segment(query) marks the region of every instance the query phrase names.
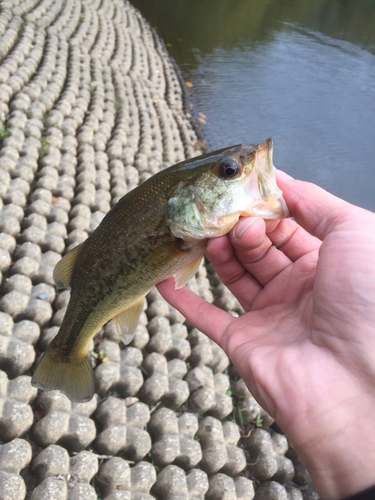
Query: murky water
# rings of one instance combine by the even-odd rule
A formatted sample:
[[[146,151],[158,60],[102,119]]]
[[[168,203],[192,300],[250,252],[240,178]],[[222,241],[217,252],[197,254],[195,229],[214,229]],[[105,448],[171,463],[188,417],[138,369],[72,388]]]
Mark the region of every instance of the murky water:
[[[159,32],[179,65],[185,80],[193,84],[190,90],[194,114],[204,113],[207,123],[202,125],[210,150],[237,143],[259,142],[270,136],[275,138],[275,165],[297,178],[312,181],[351,202],[375,211],[375,163],[374,159],[375,133],[375,2],[363,0],[236,0],[157,0],[134,0],[134,4]]]

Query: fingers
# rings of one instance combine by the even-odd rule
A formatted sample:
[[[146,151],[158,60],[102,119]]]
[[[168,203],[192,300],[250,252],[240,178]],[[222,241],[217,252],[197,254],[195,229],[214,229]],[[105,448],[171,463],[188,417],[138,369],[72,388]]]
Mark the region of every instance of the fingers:
[[[313,236],[303,229],[294,221],[290,219],[279,221],[266,221],[267,234],[265,234],[265,224],[263,220],[256,218],[242,218],[228,236],[211,240],[207,246],[206,254],[222,281],[238,299],[245,311],[249,311],[256,297],[263,287],[281,273],[295,261],[310,252],[314,251],[320,247],[321,241]]]
[[[294,262],[308,253],[319,248],[322,242],[317,238],[311,235],[300,226],[293,219],[284,219],[279,221],[268,221],[272,224],[266,224],[267,228],[266,232],[268,237],[275,247],[283,252],[290,260]]]
[[[204,300],[186,287],[177,290],[173,289],[175,285],[174,278],[170,278],[156,285],[162,295],[170,304],[181,312],[190,323],[210,337],[210,338],[221,346],[223,334],[228,326],[234,319],[231,315]]]
[[[206,251],[206,255],[221,280],[237,298],[243,308],[247,311],[249,310],[253,301],[263,287],[247,270],[237,258],[233,247],[228,237],[223,235],[223,237],[215,238],[209,241]],[[265,237],[263,220],[261,221],[260,228],[255,226],[248,227],[248,231],[254,236],[254,240],[251,240],[251,248],[258,246]],[[251,219],[255,221],[258,219]]]
[[[276,170],[277,183],[283,192],[283,196],[292,215],[298,223],[311,234],[322,240],[331,232],[343,222],[353,208],[350,204],[338,198],[317,186],[313,184],[301,181],[293,180],[283,172]]]
[[[253,275],[260,284],[264,286],[287,267],[291,265],[292,261],[282,252],[272,245],[272,241],[263,233],[262,243],[254,249],[253,234],[257,227],[262,227],[263,232],[265,226],[264,222],[260,220],[256,220],[252,226],[248,227],[249,219],[241,219],[230,234],[230,240],[233,246],[235,254],[243,267]]]

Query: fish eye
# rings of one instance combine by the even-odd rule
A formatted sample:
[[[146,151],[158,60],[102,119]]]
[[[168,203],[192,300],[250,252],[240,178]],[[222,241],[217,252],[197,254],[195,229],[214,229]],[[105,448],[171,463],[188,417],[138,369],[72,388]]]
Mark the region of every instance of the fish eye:
[[[231,179],[237,175],[239,171],[239,167],[238,163],[234,160],[230,158],[228,158],[221,161],[218,167],[218,173],[221,178],[226,179]]]

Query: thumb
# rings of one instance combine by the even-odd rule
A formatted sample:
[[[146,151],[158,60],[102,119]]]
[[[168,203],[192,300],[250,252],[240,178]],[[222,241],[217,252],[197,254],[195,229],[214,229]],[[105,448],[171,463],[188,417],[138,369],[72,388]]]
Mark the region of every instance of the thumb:
[[[276,170],[277,184],[283,192],[283,196],[292,216],[297,222],[301,226],[311,234],[322,240],[331,232],[353,215],[353,210],[356,211],[356,207],[331,194],[314,184],[302,181],[295,180],[280,170]]]

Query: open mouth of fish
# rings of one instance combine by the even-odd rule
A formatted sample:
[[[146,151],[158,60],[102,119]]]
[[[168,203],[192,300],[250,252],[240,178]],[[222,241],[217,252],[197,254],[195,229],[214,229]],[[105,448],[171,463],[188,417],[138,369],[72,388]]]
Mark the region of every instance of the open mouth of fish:
[[[266,219],[277,219],[286,217],[290,217],[290,213],[283,198],[281,190],[277,187],[275,175],[275,168],[273,165],[273,156],[274,142],[272,138],[268,138],[264,143],[260,144],[256,152],[256,157],[254,166],[246,181],[246,190],[248,198],[251,202],[249,209],[249,216],[259,216]]]

